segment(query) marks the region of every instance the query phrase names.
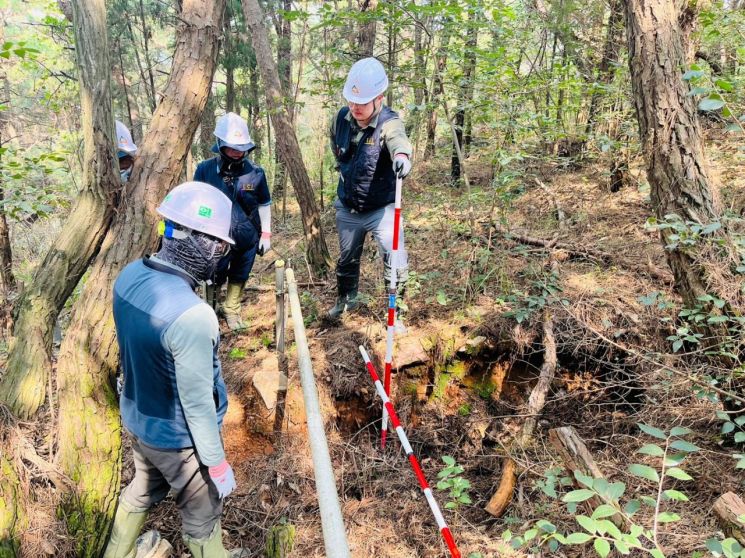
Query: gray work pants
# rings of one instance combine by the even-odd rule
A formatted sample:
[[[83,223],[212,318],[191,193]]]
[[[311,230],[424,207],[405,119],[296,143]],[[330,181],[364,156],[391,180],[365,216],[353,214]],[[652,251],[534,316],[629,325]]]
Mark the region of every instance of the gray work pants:
[[[203,539],[208,537],[222,514],[223,502],[209,477],[208,468],[199,462],[194,447],[180,450],[161,450],[150,447],[135,439],[132,446],[134,455],[135,475],[132,481],[122,492],[121,499],[135,508],[146,510],[166,497],[170,489],[174,491],[176,504],[181,516],[183,533],[195,539]]]
[[[340,246],[340,254],[336,269],[337,277],[340,283],[355,284],[355,289],[359,278],[361,256],[367,233],[371,233],[378,246],[378,250],[384,262],[386,285],[390,280],[391,259],[393,243],[393,234],[395,207],[391,204],[375,210],[361,213],[349,209],[337,199],[334,205],[336,212],[336,223]],[[396,264],[397,274],[397,283],[405,283],[408,277],[408,257],[404,241],[404,226],[402,216],[399,225],[399,241],[398,260]]]

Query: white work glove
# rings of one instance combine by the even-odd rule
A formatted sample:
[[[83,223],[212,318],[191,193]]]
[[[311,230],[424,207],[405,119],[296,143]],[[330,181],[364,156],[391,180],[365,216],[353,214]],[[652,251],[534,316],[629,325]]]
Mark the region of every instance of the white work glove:
[[[227,496],[235,490],[236,484],[234,473],[227,460],[223,460],[223,462],[216,466],[209,467],[209,474],[210,478],[218,490],[219,496],[221,499]]]
[[[271,249],[271,232],[262,232],[259,242],[257,252],[259,256],[263,256],[266,253]]]
[[[411,170],[411,163],[409,159],[406,155],[402,154],[398,154],[394,157],[393,164],[393,169],[396,174],[399,178],[404,178],[408,175]]]
[[[271,246],[271,206],[269,205],[258,206],[258,211],[261,227],[261,235],[257,251],[258,255],[262,256],[270,250]]]

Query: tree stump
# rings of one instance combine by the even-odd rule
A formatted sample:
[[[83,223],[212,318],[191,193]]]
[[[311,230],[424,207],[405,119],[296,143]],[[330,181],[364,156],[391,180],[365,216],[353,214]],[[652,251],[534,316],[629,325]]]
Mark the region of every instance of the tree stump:
[[[716,500],[713,506],[713,511],[717,518],[719,524],[726,536],[735,538],[741,545],[745,545],[745,522],[738,517],[745,515],[745,503],[739,496],[732,492],[727,492]]]
[[[296,530],[294,525],[287,523],[281,523],[271,527],[268,533],[265,551],[266,558],[284,558],[288,557],[293,549]]]

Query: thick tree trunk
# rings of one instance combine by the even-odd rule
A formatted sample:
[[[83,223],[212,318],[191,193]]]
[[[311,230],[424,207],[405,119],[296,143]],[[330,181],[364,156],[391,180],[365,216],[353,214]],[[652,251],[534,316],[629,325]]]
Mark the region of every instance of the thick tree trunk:
[[[202,112],[200,119],[199,145],[202,158],[206,160],[216,155],[211,150],[216,140],[214,133],[216,119],[215,114],[216,102],[214,96],[210,91],[204,110]]]
[[[685,220],[706,225],[718,218],[711,185],[707,172],[702,140],[694,102],[681,76],[686,64],[686,49],[683,40],[685,32],[680,26],[681,13],[677,3],[670,0],[626,0],[625,5],[630,69],[635,105],[647,167],[647,174],[651,189],[651,200],[658,219],[663,222],[666,215],[675,214]],[[707,293],[704,271],[696,261],[693,250],[677,248],[664,250],[679,292],[688,306],[693,307],[699,302],[696,298]],[[662,244],[666,246],[673,243],[670,237],[677,231],[666,229],[661,231]]]
[[[294,111],[292,89],[292,47],[291,22],[278,14],[273,14],[277,36],[277,68],[281,90],[284,99],[284,103],[290,115],[291,122],[294,121]],[[277,150],[275,156],[275,171],[272,195],[277,199],[282,198],[282,215],[284,220],[286,213],[287,170],[280,154]],[[292,2],[288,0],[282,0],[282,6],[284,10],[292,10]]]
[[[376,19],[368,16],[369,19],[360,23],[358,31],[357,48],[358,59],[374,56],[374,51],[376,35]],[[375,10],[378,4],[378,0],[358,0],[360,12],[364,14]]]
[[[0,385],[0,398],[18,417],[31,418],[44,402],[51,367],[50,354],[53,328],[59,312],[98,251],[113,215],[115,200],[121,185],[114,158],[115,139],[111,100],[110,69],[106,30],[106,14],[103,0],[73,2],[77,63],[80,78],[82,125],[85,147],[83,166],[83,186],[76,202],[62,230],[36,271],[33,280],[17,303],[18,316],[14,326],[14,342],[11,349],[5,374]]]
[[[307,248],[308,261],[315,272],[322,275],[326,273],[332,264],[321,226],[320,217],[309,176],[303,161],[298,141],[287,110],[282,101],[283,97],[278,74],[265,28],[263,23],[264,17],[257,0],[242,0],[243,7],[247,26],[249,30],[264,84],[267,104],[276,133],[277,149],[288,170],[300,208]]]
[[[464,62],[458,94],[458,102],[455,112],[454,121],[458,143],[462,148],[462,156],[466,157],[470,140],[470,131],[466,136],[466,119],[468,107],[473,100],[476,59],[475,51],[478,41],[478,20],[475,11],[471,9],[470,14],[464,53]],[[460,180],[461,174],[460,162],[454,145],[451,157],[451,180],[454,185]]]
[[[110,381],[117,369],[118,355],[112,312],[112,283],[124,266],[154,248],[157,242],[156,227],[159,218],[155,209],[169,189],[176,184],[207,99],[216,62],[220,20],[225,0],[184,0],[176,35],[177,41],[171,75],[142,146],[124,199],[103,244],[81,297],[73,308],[70,325],[61,346],[58,368],[59,405],[58,458],[61,468],[76,483],[74,492],[67,495],[64,512],[80,558],[98,556],[106,540],[119,489],[121,465],[121,444],[119,415]]]
[[[27,521],[22,508],[16,504],[22,500],[22,485],[9,454],[0,455],[0,558],[13,558],[19,555],[19,535],[27,526]],[[1,440],[0,444],[7,445],[7,440]]]

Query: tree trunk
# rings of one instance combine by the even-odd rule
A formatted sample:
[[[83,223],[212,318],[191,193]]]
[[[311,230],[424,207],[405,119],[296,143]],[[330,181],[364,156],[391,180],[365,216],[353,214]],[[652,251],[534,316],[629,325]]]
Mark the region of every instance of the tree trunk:
[[[17,319],[14,326],[15,341],[11,349],[5,374],[0,385],[0,398],[18,417],[32,418],[45,399],[49,375],[51,371],[50,354],[54,324],[60,311],[97,252],[112,220],[115,201],[121,187],[114,156],[115,139],[111,100],[111,91],[105,4],[102,0],[86,2],[73,2],[77,64],[80,77],[82,124],[85,147],[83,166],[83,186],[75,204],[60,233],[35,272],[31,285],[26,288],[17,305]]]
[[[478,24],[475,10],[470,10],[469,24],[467,30],[467,38],[465,44],[463,70],[460,80],[457,105],[454,116],[454,124],[458,143],[462,148],[462,156],[466,156],[468,146],[464,143],[464,137],[467,107],[473,99],[476,57],[475,51],[478,40]],[[461,170],[459,158],[454,144],[451,157],[451,182],[457,185],[461,176]],[[468,140],[470,144],[470,134]]]
[[[376,35],[376,19],[368,14],[377,8],[378,0],[362,0],[359,4],[360,12],[365,15],[369,19],[360,23],[358,31],[357,48],[358,59],[374,56],[374,51]]]
[[[427,139],[425,149],[425,159],[429,160],[435,157],[435,145],[437,121],[437,107],[440,102],[438,98],[443,88],[440,85],[441,76],[443,75],[447,61],[447,49],[450,41],[451,29],[451,21],[445,21],[442,32],[441,43],[436,55],[434,63],[432,82],[432,91],[429,97],[429,116],[427,130]]]
[[[103,244],[81,297],[73,307],[70,325],[61,346],[58,367],[59,411],[58,441],[59,449],[58,460],[62,469],[75,483],[75,490],[66,496],[63,511],[80,557],[98,557],[106,540],[119,489],[121,465],[120,418],[110,382],[117,368],[118,354],[112,312],[112,285],[123,266],[157,246],[156,225],[159,219],[155,209],[166,193],[177,181],[208,96],[216,63],[220,20],[225,5],[224,0],[184,0],[176,35],[177,39],[171,74],[142,146],[124,199]]]
[[[131,84],[125,74],[125,67],[120,42],[117,41],[117,51],[120,64],[119,67],[119,72],[115,72],[115,78],[122,87],[127,108],[129,128],[132,134],[134,143],[138,145],[142,142],[143,132],[142,121],[140,117],[138,100],[132,89]]]
[[[216,139],[214,135],[215,124],[216,120],[215,115],[216,102],[213,94],[210,92],[204,109],[201,114],[200,121],[199,143],[201,155],[204,160],[211,158],[215,155],[211,149],[215,143]]]
[[[263,14],[257,0],[242,0],[243,7],[247,26],[249,30],[264,84],[267,104],[275,131],[277,148],[288,170],[300,208],[307,248],[308,262],[315,272],[324,276],[332,264],[321,226],[320,216],[309,177],[303,161],[298,141],[287,110],[283,103],[279,78],[266,31],[263,22]]]
[[[273,16],[277,37],[277,68],[284,104],[287,108],[292,123],[294,112],[292,89],[292,47],[291,22],[276,12]],[[275,170],[272,194],[276,199],[283,198],[282,215],[284,220],[286,213],[286,202],[287,172],[280,153],[275,151]],[[288,0],[282,0],[282,6],[284,10],[292,10],[292,2]]]
[[[21,507],[16,504],[22,500],[22,485],[9,454],[0,455],[0,558],[13,558],[19,555],[19,535],[27,526],[27,520]],[[8,444],[6,440],[1,440],[2,445]]]
[[[263,130],[264,126],[261,111],[259,89],[259,82],[258,67],[255,54],[251,46],[251,55],[248,62],[249,76],[249,112],[251,123],[252,139],[257,147],[256,152],[258,152],[259,156],[263,157],[262,145],[263,141]]]
[[[687,95],[687,85],[681,78],[682,69],[686,67],[686,51],[679,20],[682,15],[673,0],[627,0],[625,4],[630,71],[635,105],[651,191],[651,199],[658,221],[664,221],[666,215],[676,214],[685,221],[707,224],[718,218],[711,185],[706,169],[706,163],[700,129],[693,98]],[[677,290],[690,308],[700,302],[696,299],[708,292],[703,269],[696,262],[694,250],[676,248],[664,250],[674,276]],[[664,246],[672,244],[671,235],[677,231],[663,228],[660,235]]]

